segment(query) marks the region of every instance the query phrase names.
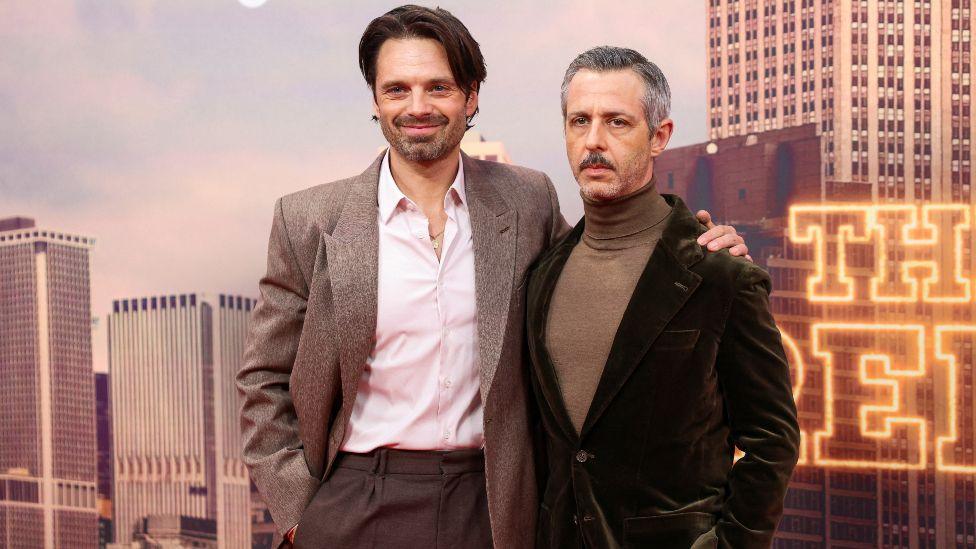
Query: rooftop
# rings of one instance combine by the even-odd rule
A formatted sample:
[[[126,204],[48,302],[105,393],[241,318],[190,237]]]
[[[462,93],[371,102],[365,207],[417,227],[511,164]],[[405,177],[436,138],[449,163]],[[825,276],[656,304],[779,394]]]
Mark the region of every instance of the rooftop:
[[[0,232],[30,228],[36,227],[35,219],[26,217],[16,216],[14,217],[0,218]]]

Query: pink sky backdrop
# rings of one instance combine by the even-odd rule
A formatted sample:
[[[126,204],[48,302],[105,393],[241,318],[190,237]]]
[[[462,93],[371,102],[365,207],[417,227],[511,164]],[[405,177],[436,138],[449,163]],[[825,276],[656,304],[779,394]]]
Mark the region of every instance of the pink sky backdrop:
[[[371,120],[371,98],[356,65],[358,40],[368,21],[399,4],[389,2],[272,0],[253,10],[233,0],[154,2],[149,0],[0,2],[0,215],[34,216],[40,225],[97,237],[93,265],[93,314],[101,319],[95,342],[96,369],[106,369],[104,322],[114,298],[200,291],[257,296],[257,282],[263,271],[273,202],[280,195],[363,171],[385,141]],[[705,3],[638,0],[616,1],[516,2],[450,1],[440,3],[464,21],[481,45],[489,69],[476,126],[488,139],[504,141],[514,162],[545,171],[555,180],[567,218],[574,222],[583,212],[563,148],[559,90],[563,71],[576,54],[592,46],[606,44],[634,47],[659,64],[671,83],[677,131],[671,146],[704,141],[706,105]]]

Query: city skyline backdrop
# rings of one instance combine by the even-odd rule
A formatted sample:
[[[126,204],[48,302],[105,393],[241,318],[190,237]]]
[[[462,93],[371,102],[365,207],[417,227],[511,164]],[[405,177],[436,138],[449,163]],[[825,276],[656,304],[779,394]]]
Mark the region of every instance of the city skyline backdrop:
[[[7,473],[0,472],[0,513],[15,522],[0,540],[42,521],[47,539],[67,537],[83,523],[92,542],[95,509],[102,537],[113,519],[118,538],[169,529],[220,546],[238,546],[246,539],[248,503],[255,547],[267,545],[274,527],[257,493],[247,499],[235,419],[238,399],[233,383],[267,240],[268,206],[280,194],[361,171],[384,144],[368,121],[369,97],[355,67],[355,44],[362,25],[391,5],[365,11],[268,10],[279,1],[243,0],[188,9],[147,3],[118,7],[80,0],[39,16],[0,7],[0,45],[30,47],[43,64],[0,58],[0,75],[17,75],[16,86],[0,98],[0,120],[18,123],[0,141],[0,250],[5,253],[0,301],[0,370],[26,400],[7,402]],[[705,0],[698,24],[707,29],[708,57],[689,61],[699,49],[688,36],[643,33],[632,45],[659,61],[672,80],[679,136],[654,166],[661,192],[672,192],[745,231],[757,263],[769,271],[773,286],[770,302],[788,352],[803,437],[800,465],[792,477],[775,547],[976,547],[976,426],[976,369],[971,160],[976,153],[971,136],[972,0]],[[450,7],[482,37],[478,24],[495,31],[483,44],[490,67],[497,52],[514,61],[494,72],[503,92],[482,102],[486,115],[461,145],[471,155],[543,168],[553,176],[569,220],[579,217],[579,200],[562,151],[558,107],[539,90],[558,87],[562,64],[548,60],[634,30],[586,4],[553,15],[538,6],[485,13],[482,5]],[[97,377],[98,475],[65,451],[67,440],[90,446],[85,410],[92,392],[86,376],[92,346],[99,370],[111,352],[111,403],[104,374]],[[680,133],[681,120],[701,113],[686,89],[707,89],[709,134]],[[692,64],[701,64],[709,81],[687,86]],[[676,45],[678,54],[658,60],[660,44]],[[539,22],[531,31],[506,26],[517,20]],[[18,413],[37,401],[38,419]],[[92,315],[103,320],[90,341]],[[647,12],[625,14],[647,25]],[[664,10],[655,21],[680,15]]]
[[[0,137],[0,218],[19,215],[35,218],[39,226],[94,236],[92,310],[99,321],[93,341],[95,371],[107,370],[106,320],[113,298],[195,292],[228,292],[257,297],[257,281],[263,272],[273,202],[278,196],[363,171],[384,141],[378,127],[370,121],[371,97],[357,67],[357,41],[369,20],[400,4],[396,2],[288,2],[273,0],[253,9],[233,0],[186,3],[75,1],[0,5],[0,123],[6,130]],[[566,159],[559,110],[559,87],[565,66],[581,51],[601,43],[634,47],[659,64],[671,83],[676,131],[671,148],[706,140],[706,19],[704,3],[622,1],[614,3],[613,18],[594,2],[572,1],[559,6],[511,4],[503,9],[482,2],[439,2],[465,22],[481,45],[488,68],[476,127],[487,139],[504,142],[514,162],[545,171],[554,179],[566,218],[574,223],[583,211]]]

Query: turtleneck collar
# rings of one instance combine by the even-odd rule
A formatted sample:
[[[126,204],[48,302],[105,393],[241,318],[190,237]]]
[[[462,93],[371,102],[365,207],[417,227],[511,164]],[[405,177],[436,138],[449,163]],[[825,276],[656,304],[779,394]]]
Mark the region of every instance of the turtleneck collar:
[[[585,221],[583,239],[586,244],[593,248],[602,249],[617,249],[640,245],[646,241],[655,240],[663,228],[662,222],[671,214],[671,207],[657,191],[655,179],[652,175],[651,181],[633,193],[607,201],[594,201],[583,197]]]

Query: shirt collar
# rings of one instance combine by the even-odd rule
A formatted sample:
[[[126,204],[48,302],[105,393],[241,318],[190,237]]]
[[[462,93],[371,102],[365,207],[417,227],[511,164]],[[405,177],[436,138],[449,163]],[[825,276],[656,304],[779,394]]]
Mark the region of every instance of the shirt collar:
[[[382,161],[378,186],[378,210],[381,222],[387,223],[391,218],[401,203],[411,203],[410,199],[406,197],[396,184],[390,168],[390,153],[388,149]],[[466,204],[463,158],[459,158],[458,172],[445,198],[445,208],[447,199],[452,198],[462,204]]]

